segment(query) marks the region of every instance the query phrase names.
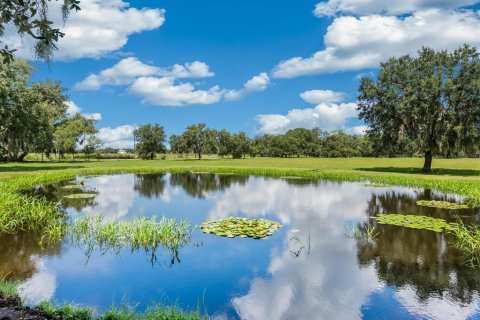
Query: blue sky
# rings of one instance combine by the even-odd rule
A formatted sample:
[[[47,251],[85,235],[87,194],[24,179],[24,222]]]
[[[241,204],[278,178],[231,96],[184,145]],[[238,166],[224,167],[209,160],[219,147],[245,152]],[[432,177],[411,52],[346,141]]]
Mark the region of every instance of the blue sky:
[[[164,126],[168,134],[178,133],[192,123],[205,122],[208,126],[235,132],[244,131],[251,136],[264,132],[279,133],[295,127],[319,127],[325,130],[341,129],[359,134],[366,128],[356,119],[355,102],[359,75],[373,76],[379,62],[396,55],[413,54],[424,44],[439,49],[453,49],[466,42],[479,47],[480,14],[477,0],[438,1],[426,0],[393,0],[388,2],[380,0],[331,0],[327,1],[293,0],[208,0],[167,0],[161,1],[81,0],[82,12],[73,13],[65,26],[59,24],[67,36],[59,42],[59,50],[50,66],[34,61],[37,71],[34,78],[59,80],[68,89],[71,111],[79,111],[97,118],[100,135],[106,146],[125,147],[131,145],[131,132],[136,124],[156,122]],[[30,58],[29,39],[19,40],[7,32],[6,40],[15,44],[21,57]],[[59,19],[52,9],[52,20]]]

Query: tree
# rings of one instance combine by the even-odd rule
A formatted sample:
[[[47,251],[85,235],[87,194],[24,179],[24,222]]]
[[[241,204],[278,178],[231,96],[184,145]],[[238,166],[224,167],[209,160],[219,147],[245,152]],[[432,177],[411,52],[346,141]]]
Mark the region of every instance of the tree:
[[[101,146],[102,144],[101,140],[95,135],[90,135],[87,139],[85,146],[83,150],[86,156],[86,159],[89,160],[89,156],[96,152]]]
[[[138,141],[137,146],[137,151],[139,155],[142,159],[149,159],[151,160],[155,158],[156,153],[166,152],[165,142],[166,140],[166,135],[163,127],[158,124],[146,124],[137,128],[134,132],[134,134]]]
[[[216,142],[219,156],[223,157],[229,154],[232,148],[232,134],[225,130],[222,130],[217,132],[216,138]]]
[[[250,141],[244,132],[240,132],[240,133],[232,135],[231,138],[231,142],[229,150],[229,152],[232,156],[232,157],[237,159],[243,157],[250,152]]]
[[[22,161],[29,152],[34,151],[48,154],[53,148],[53,133],[57,124],[65,118],[67,106],[65,104],[66,98],[65,91],[59,83],[45,82],[40,82],[30,85],[30,76],[32,69],[27,63],[21,60],[15,60],[9,63],[0,62],[0,158],[10,161]]]
[[[91,119],[88,119],[81,115],[78,113],[70,118],[68,118],[59,123],[56,128],[54,134],[54,142],[55,148],[60,155],[62,155],[67,152],[72,152],[74,155],[75,150],[78,145],[83,145],[86,141],[86,137],[94,134],[97,132],[95,128],[95,121]]]
[[[422,172],[431,172],[432,156],[451,154],[478,148],[478,142],[480,138],[480,63],[479,54],[475,48],[466,45],[452,52],[444,51],[435,51],[429,48],[421,48],[417,59],[408,55],[397,58],[393,58],[382,64],[376,81],[363,77],[359,88],[358,107],[360,112],[359,116],[370,126],[367,132],[374,142],[387,150],[393,149],[397,152],[407,152],[422,153],[425,158]]]
[[[182,136],[186,144],[187,148],[197,155],[199,160],[203,159],[202,158],[202,154],[211,152],[212,153],[216,153],[215,136],[216,132],[212,130],[207,128],[205,123],[201,123],[189,126],[182,134]]]
[[[14,26],[17,32],[20,36],[27,35],[35,40],[35,52],[37,57],[46,61],[50,61],[53,51],[57,48],[56,44],[60,38],[65,35],[57,28],[53,27],[53,23],[49,19],[49,7],[54,0],[2,0],[0,3],[0,37],[4,35],[6,25]],[[80,0],[63,0],[62,9],[64,23],[72,10],[79,11]],[[14,50],[8,48],[8,45],[0,49],[0,54],[3,58],[4,62],[12,61]]]

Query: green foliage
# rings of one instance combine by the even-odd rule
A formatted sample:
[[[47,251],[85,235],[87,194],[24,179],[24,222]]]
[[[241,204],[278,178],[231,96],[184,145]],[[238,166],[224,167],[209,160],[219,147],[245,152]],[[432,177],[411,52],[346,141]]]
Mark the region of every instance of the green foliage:
[[[13,298],[17,297],[18,285],[18,283],[13,281],[8,281],[4,278],[0,278],[0,298],[7,298],[5,299]]]
[[[202,159],[202,155],[206,153],[218,153],[216,142],[215,140],[217,132],[218,131],[207,128],[205,123],[198,123],[200,124],[195,124],[188,127],[186,129],[180,136],[173,135],[170,140],[171,151],[175,153],[187,153],[192,152],[196,154],[199,160]]]
[[[380,214],[371,218],[375,219],[379,224],[386,224],[405,227],[416,229],[428,230],[436,232],[441,232],[444,230],[449,230],[453,227],[443,219],[439,219],[426,216],[416,215],[390,214]]]
[[[465,226],[462,221],[458,221],[460,222],[454,224],[450,231],[455,237],[454,243],[456,247],[460,249],[464,256],[465,262],[471,267],[476,268],[480,268],[480,226]]]
[[[38,304],[36,308],[44,312],[48,316],[54,319],[67,319],[84,320],[88,320],[93,319],[93,311],[92,309],[80,306],[68,304],[67,305],[59,306],[53,304],[47,301],[43,301]]]
[[[164,144],[166,140],[166,135],[163,127],[157,124],[148,124],[138,127],[134,132],[134,136],[138,142],[136,146],[136,150],[142,159],[149,159],[151,160],[155,158],[156,153],[166,152],[166,148]]]
[[[376,81],[363,77],[359,88],[360,94],[358,101],[360,116],[369,127],[367,133],[375,143],[377,149],[381,149],[388,154],[403,152],[425,154],[424,172],[430,172],[432,156],[454,156],[461,152],[473,153],[478,152],[478,142],[480,137],[480,56],[476,49],[466,45],[452,52],[444,51],[435,51],[429,48],[422,48],[416,58],[407,55],[397,58],[392,58],[382,64]]]
[[[97,150],[101,147],[102,143],[99,138],[95,135],[90,135],[87,139],[85,146],[83,150],[84,153],[87,159],[88,160],[90,156],[96,152],[98,157],[100,156],[100,154]]]
[[[265,219],[254,219],[234,217],[227,218],[218,220],[203,222],[201,228],[204,233],[209,233],[230,238],[233,238],[238,236],[243,238],[248,237],[256,239],[264,238],[272,235],[275,231],[281,227],[280,223]]]
[[[90,217],[86,216],[75,220],[69,229],[70,236],[74,243],[86,249],[86,255],[89,256],[96,248],[102,252],[113,251],[118,252],[120,249],[128,247],[133,251],[141,249],[146,252],[152,254],[152,259],[156,259],[157,250],[161,247],[167,249],[172,256],[172,263],[178,256],[178,250],[190,241],[192,232],[190,225],[187,221],[183,221],[178,222],[173,219],[168,219],[164,217],[158,222],[155,216],[149,219],[143,218],[127,221],[104,221],[103,216],[95,217]]]
[[[430,201],[424,200],[418,200],[420,201],[416,201],[416,204],[420,206],[424,206],[428,207],[446,209],[455,210],[462,209],[466,209],[470,208],[468,205],[455,203],[446,201],[438,201],[434,200]]]
[[[98,131],[95,128],[95,120],[87,118],[78,113],[70,118],[66,118],[58,124],[55,130],[54,135],[54,144],[57,151],[61,154],[68,152],[75,152],[75,149],[78,144],[84,145],[87,140],[87,137],[90,137]]]
[[[53,148],[53,135],[56,124],[64,118],[67,108],[65,104],[66,98],[65,91],[58,83],[44,82],[37,82],[30,86],[30,75],[32,68],[25,62],[21,60],[15,60],[9,63],[0,63],[0,159],[12,161],[22,161],[28,153],[33,151],[49,153]]]
[[[59,29],[54,27],[48,16],[49,12],[49,5],[52,0],[40,0],[34,1],[28,0],[24,1],[8,0],[2,0],[0,3],[0,37],[4,35],[6,25],[14,26],[20,36],[26,35],[35,40],[35,53],[38,58],[48,61],[50,60],[59,38],[65,36]],[[68,16],[69,12],[73,10],[78,11],[80,2],[79,0],[63,0],[62,10],[64,22]],[[15,50],[10,49],[6,46],[0,50],[0,55],[5,63],[13,60],[12,56]]]
[[[63,198],[70,199],[92,199],[96,197],[96,194],[94,193],[73,193],[75,194],[70,194],[63,196]]]

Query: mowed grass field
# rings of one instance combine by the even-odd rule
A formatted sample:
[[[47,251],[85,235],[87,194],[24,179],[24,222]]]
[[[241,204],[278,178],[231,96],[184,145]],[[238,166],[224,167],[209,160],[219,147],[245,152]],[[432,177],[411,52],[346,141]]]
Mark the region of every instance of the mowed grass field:
[[[89,169],[98,170],[104,170],[132,171],[146,169],[157,169],[162,171],[169,168],[204,169],[214,168],[273,169],[285,169],[312,170],[326,172],[336,172],[361,174],[366,177],[395,176],[414,177],[422,179],[438,179],[480,181],[480,159],[474,158],[448,159],[433,159],[433,171],[430,175],[420,173],[423,163],[423,158],[248,158],[246,159],[217,159],[195,160],[107,160],[86,162],[82,160],[78,161],[6,163],[0,163],[0,179],[4,179],[49,172],[82,172]]]

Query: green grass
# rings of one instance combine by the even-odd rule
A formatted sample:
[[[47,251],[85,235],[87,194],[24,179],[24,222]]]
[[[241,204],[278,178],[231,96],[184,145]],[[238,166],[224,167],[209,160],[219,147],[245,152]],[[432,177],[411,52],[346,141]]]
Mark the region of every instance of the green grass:
[[[158,221],[155,216],[149,219],[145,218],[141,218],[128,221],[104,221],[103,217],[84,217],[77,219],[69,228],[70,237],[75,245],[85,248],[87,257],[96,249],[103,253],[109,251],[119,252],[120,249],[128,247],[133,251],[142,250],[152,255],[152,262],[156,261],[156,256],[158,248],[166,248],[172,257],[172,264],[178,257],[179,249],[184,246],[190,241],[193,230],[190,226],[189,222],[183,220],[179,222],[173,219],[168,219],[164,217]]]
[[[67,304],[61,305],[53,303],[49,301],[44,301],[33,307],[34,309],[40,310],[48,317],[55,319],[90,320],[181,320],[205,320],[209,319],[207,315],[201,312],[199,308],[192,311],[187,311],[180,308],[176,305],[166,306],[158,304],[154,304],[148,307],[146,311],[142,313],[136,312],[133,308],[126,306],[120,308],[114,307],[100,315],[95,315],[93,309],[88,307],[72,304]],[[20,305],[22,301],[18,294],[17,283],[0,279],[0,298],[16,299]]]
[[[466,264],[474,268],[480,268],[480,226],[474,225],[470,226],[466,226],[460,221],[454,224],[450,231],[455,237],[454,243],[456,247],[462,251]]]

